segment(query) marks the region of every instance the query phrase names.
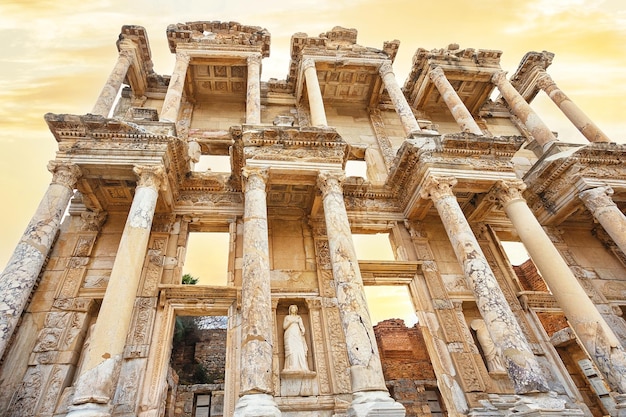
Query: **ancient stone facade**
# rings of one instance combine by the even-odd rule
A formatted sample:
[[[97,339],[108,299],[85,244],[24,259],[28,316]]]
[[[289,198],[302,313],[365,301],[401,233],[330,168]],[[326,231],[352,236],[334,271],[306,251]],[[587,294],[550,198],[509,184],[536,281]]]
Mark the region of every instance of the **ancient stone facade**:
[[[172,416],[190,397],[194,415],[307,417],[437,415],[507,416],[511,414],[575,416],[626,415],[626,326],[622,315],[626,301],[626,168],[625,146],[610,142],[547,74],[554,54],[529,52],[510,77],[500,67],[501,51],[458,47],[416,50],[409,76],[402,87],[392,67],[400,41],[384,42],[381,49],[357,44],[357,30],[338,27],[314,37],[299,32],[292,36],[286,79],[261,81],[262,60],[270,54],[270,33],[263,28],[231,22],[197,22],[169,25],[166,39],[176,59],[172,75],[154,73],[147,33],[140,26],[123,26],[117,42],[119,56],[91,112],[84,115],[46,114],[45,119],[58,145],[50,185],[0,279],[0,414],[11,416]],[[184,389],[169,366],[176,316],[228,316],[223,392],[212,388]],[[400,350],[374,334],[363,286],[393,285],[406,287],[419,322]],[[230,235],[226,286],[180,285],[189,234],[220,232]],[[545,92],[590,141],[584,146],[555,135],[528,103]],[[352,234],[387,234],[395,260],[358,259]],[[518,278],[503,248],[505,241],[522,241],[539,273]],[[206,155],[226,156],[231,164],[226,172],[196,169]],[[424,366],[419,373],[385,378],[385,372],[401,372],[402,354]],[[350,176],[345,167],[354,160],[366,164],[367,178]]]

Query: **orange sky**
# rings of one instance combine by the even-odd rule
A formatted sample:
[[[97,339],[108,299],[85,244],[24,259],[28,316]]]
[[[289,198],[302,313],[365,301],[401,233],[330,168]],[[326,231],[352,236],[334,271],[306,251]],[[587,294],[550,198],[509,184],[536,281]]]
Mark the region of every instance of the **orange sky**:
[[[47,161],[54,159],[56,144],[43,120],[45,112],[80,114],[89,112],[116,59],[115,42],[123,24],[143,25],[148,31],[156,73],[170,74],[174,61],[167,47],[165,31],[168,24],[198,20],[231,20],[267,28],[272,36],[271,57],[264,60],[262,79],[285,78],[288,70],[288,47],[291,34],[301,31],[315,36],[337,25],[359,29],[358,44],[380,48],[386,40],[400,39],[401,45],[394,67],[398,80],[402,85],[410,68],[411,57],[417,48],[434,49],[457,43],[462,47],[503,50],[502,67],[512,74],[525,52],[547,50],[557,54],[549,72],[560,87],[615,141],[626,143],[626,6],[622,0],[529,0],[525,1],[495,0],[419,2],[415,0],[300,0],[296,2],[217,0],[210,1],[112,0],[105,1],[5,0],[0,4],[0,183],[4,194],[0,223],[0,267],[5,265],[52,177],[46,170]],[[533,104],[551,129],[559,132],[559,139],[584,143],[583,139],[548,99],[541,94]]]

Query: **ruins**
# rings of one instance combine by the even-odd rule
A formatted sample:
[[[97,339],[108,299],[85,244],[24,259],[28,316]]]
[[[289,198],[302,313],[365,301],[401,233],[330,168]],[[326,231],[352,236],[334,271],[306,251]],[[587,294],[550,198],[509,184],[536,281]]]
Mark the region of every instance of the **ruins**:
[[[408,79],[401,85],[392,68],[400,41],[387,41],[379,48],[359,45],[356,30],[338,27],[316,36],[293,34],[286,79],[261,81],[262,60],[270,55],[270,34],[266,29],[232,22],[202,21],[169,25],[165,34],[176,63],[170,75],[155,74],[146,29],[136,25],[123,26],[117,42],[119,56],[91,112],[81,115],[47,113],[45,119],[59,149],[48,167],[53,179],[0,278],[0,414],[8,416],[139,416],[143,417],[206,416],[362,417],[367,416],[626,416],[626,176],[626,147],[607,137],[548,75],[554,53],[529,51],[511,76],[500,68],[501,51],[450,46],[416,50]],[[221,337],[223,375],[201,389],[185,384],[171,366],[177,318],[187,316],[227,316],[227,328]],[[185,285],[181,284],[190,233],[225,233],[229,235],[226,285]],[[419,321],[414,327],[391,319],[373,327],[363,286],[405,286]],[[573,143],[551,131],[529,104],[539,94],[547,94],[589,142]],[[395,260],[358,259],[352,234],[386,235]],[[514,268],[504,248],[506,242],[522,242],[532,260]],[[229,171],[197,168],[206,156],[220,156],[229,161]],[[347,164],[365,164],[366,178],[345,173]]]

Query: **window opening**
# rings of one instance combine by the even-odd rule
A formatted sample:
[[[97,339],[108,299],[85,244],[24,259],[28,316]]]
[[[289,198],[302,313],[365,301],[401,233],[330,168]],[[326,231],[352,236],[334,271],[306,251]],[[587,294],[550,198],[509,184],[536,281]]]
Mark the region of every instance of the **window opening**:
[[[198,279],[197,285],[207,285],[222,286],[227,285],[230,236],[229,232],[190,232],[188,238],[183,275],[189,274],[193,277]]]
[[[222,172],[231,173],[230,155],[201,155],[198,162],[194,166],[193,172],[204,172],[208,171],[213,172]]]

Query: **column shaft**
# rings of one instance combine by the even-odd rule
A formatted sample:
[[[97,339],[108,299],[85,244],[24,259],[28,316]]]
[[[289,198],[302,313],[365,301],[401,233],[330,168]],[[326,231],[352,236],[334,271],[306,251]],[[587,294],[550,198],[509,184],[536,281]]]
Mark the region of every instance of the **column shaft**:
[[[260,78],[261,56],[259,55],[249,56],[247,60],[247,88],[246,111],[246,124],[261,124],[261,112],[260,89]]]
[[[132,314],[148,244],[159,189],[164,177],[164,169],[159,166],[138,166],[134,169],[139,179],[133,200],[122,235],[106,290],[90,342],[82,373],[76,383],[71,415],[82,416],[86,408],[100,407],[104,409],[112,398],[113,392],[116,385],[128,331],[131,324]]]
[[[350,367],[352,390],[354,396],[353,407],[355,415],[370,415],[355,405],[361,399],[366,403],[385,403],[381,407],[388,408],[393,414],[384,415],[404,415],[404,409],[400,404],[393,401],[387,392],[375,336],[371,322],[363,287],[362,279],[354,246],[340,182],[344,175],[337,173],[321,172],[318,177],[318,186],[322,191],[325,222],[327,231],[330,257],[336,288],[337,300],[344,332]]]
[[[421,131],[418,123],[396,79],[391,65],[389,62],[385,62],[380,66],[379,71],[384,85],[388,92],[397,113],[400,118],[402,125],[407,136],[411,136],[413,133],[417,133]]]
[[[537,142],[544,150],[553,142],[558,141],[548,127],[539,117],[525,100],[507,79],[504,71],[499,71],[493,75],[492,80],[497,87],[504,98],[509,105],[513,114],[521,120]]]
[[[496,187],[496,195],[524,245],[576,334],[601,370],[607,375],[607,379],[622,393],[626,392],[626,363],[623,351],[618,340],[598,310],[590,299],[537,220],[521,195],[526,186],[522,180],[516,181],[500,181]]]
[[[183,91],[185,83],[186,75],[190,60],[190,56],[185,53],[176,53],[176,60],[174,68],[163,104],[160,119],[161,122],[176,122],[178,119],[178,115],[181,103]]]
[[[39,275],[42,267],[53,244],[64,213],[73,194],[73,190],[77,180],[80,176],[80,169],[74,165],[63,165],[52,161],[47,167],[53,174],[53,178],[36,211],[20,240],[0,277],[0,357],[2,356],[13,333]]]
[[[477,135],[483,135],[482,131],[475,121],[473,117],[456,92],[450,83],[441,67],[437,67],[429,72],[429,76],[435,85],[452,114],[455,120],[461,128],[463,132],[467,132]]]
[[[311,126],[324,127],[328,126],[320,87],[315,66],[315,63],[312,59],[308,58],[302,62],[306,82],[311,118]]]
[[[115,99],[127,74],[128,70],[133,62],[134,53],[132,49],[120,49],[117,61],[104,86],[91,112],[93,114],[108,117],[110,111],[115,101]]]
[[[457,183],[453,177],[429,177],[422,189],[422,197],[432,199],[445,228],[457,258],[474,293],[477,305],[493,342],[502,351],[505,361],[505,366],[518,395],[535,391],[548,392],[548,385],[515,317],[458,203],[451,189]]]
[[[597,187],[597,188],[586,190],[579,194],[585,205],[593,215],[594,217],[602,226],[622,252],[626,254],[626,217],[611,198],[613,191],[611,187]]]
[[[550,98],[585,137],[591,142],[612,142],[587,115],[561,90],[547,73],[543,71],[538,80],[537,84]]]
[[[270,277],[269,248],[266,193],[267,169],[244,167],[242,173],[244,180],[244,220],[243,243],[242,288],[241,313],[242,317],[240,377],[241,381],[240,396],[235,411],[235,416],[281,416],[272,396],[274,390],[272,362],[273,358],[273,334],[274,318],[272,311]]]

